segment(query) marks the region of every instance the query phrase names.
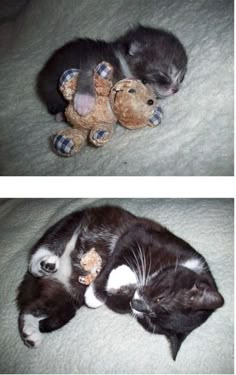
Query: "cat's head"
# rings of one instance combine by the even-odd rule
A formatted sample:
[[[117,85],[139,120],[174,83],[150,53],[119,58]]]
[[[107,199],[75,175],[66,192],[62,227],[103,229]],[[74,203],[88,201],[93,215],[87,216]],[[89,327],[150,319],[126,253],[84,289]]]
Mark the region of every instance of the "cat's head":
[[[127,45],[127,59],[132,70],[135,76],[144,82],[150,84],[153,88],[158,98],[163,98],[174,94],[178,91],[187,71],[187,55],[184,47],[177,37],[171,33],[165,30],[139,26],[128,33],[129,38],[129,42]]]
[[[180,265],[173,267],[168,267],[154,274],[149,276],[144,286],[140,286],[135,293],[131,303],[131,309],[141,324],[147,329],[152,332],[166,335],[171,344],[172,355],[174,360],[183,341],[189,333],[202,324],[211,314],[216,309],[222,306],[224,302],[223,298],[217,290],[214,282],[208,274],[199,274],[188,268]]]

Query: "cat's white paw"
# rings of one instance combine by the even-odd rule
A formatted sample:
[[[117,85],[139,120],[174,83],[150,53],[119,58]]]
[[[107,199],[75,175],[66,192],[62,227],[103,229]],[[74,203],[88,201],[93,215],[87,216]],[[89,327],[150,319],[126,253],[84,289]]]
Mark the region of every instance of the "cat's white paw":
[[[41,344],[43,336],[39,330],[39,320],[43,319],[41,318],[37,318],[30,314],[25,314],[23,318],[22,338],[26,346],[30,347],[31,348],[36,348]]]
[[[98,299],[95,294],[93,284],[91,284],[87,289],[85,293],[85,302],[87,306],[94,309],[99,307],[103,305],[104,303],[104,302]]]
[[[106,286],[106,291],[117,290],[118,290],[122,287],[132,284],[136,284],[137,282],[137,278],[135,273],[126,265],[122,265],[112,270],[109,276]]]
[[[48,249],[44,248],[39,248],[36,252],[32,257],[29,266],[29,272],[33,274],[34,276],[39,277],[53,273],[57,271],[59,267],[59,263],[60,263],[59,257],[53,254]]]
[[[84,94],[76,93],[74,97],[74,110],[77,112],[82,116],[86,116],[88,114],[94,109],[95,105],[95,98],[92,96],[88,94]]]

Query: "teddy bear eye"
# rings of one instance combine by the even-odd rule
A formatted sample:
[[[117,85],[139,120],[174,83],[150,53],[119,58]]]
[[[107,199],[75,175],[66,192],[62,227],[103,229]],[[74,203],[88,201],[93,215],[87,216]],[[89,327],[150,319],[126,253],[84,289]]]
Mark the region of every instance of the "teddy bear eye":
[[[128,90],[129,93],[136,93],[136,90],[131,88],[131,89]]]
[[[153,105],[154,103],[155,102],[151,99],[150,98],[147,102],[148,105]]]

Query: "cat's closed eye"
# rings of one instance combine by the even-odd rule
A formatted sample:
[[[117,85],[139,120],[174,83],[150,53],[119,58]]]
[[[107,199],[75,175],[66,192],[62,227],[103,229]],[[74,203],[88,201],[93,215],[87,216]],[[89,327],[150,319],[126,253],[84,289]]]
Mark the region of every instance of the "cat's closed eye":
[[[160,303],[162,299],[163,300],[165,296],[163,295],[164,296],[160,296],[155,299],[155,301],[159,303],[159,301]]]

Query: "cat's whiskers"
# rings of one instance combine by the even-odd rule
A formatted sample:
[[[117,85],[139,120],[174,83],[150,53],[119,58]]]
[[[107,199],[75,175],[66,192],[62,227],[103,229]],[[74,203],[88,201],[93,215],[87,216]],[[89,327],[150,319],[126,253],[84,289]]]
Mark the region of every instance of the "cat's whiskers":
[[[146,284],[150,279],[151,265],[151,253],[150,248],[148,248],[149,252],[149,267],[148,272],[146,278]]]
[[[175,274],[177,271],[177,269],[179,261],[178,256],[176,259],[175,270]]]
[[[142,284],[142,288],[145,284],[145,262],[142,250],[139,243],[137,242],[139,241],[136,241],[137,245],[138,252],[141,263],[140,265],[141,267],[141,272],[142,280],[141,278]]]
[[[138,287],[141,288],[142,288],[142,275],[140,265],[137,257],[133,248],[131,248],[131,251],[134,257],[134,258],[136,265],[136,269],[137,267],[136,273],[135,271],[138,281]]]

